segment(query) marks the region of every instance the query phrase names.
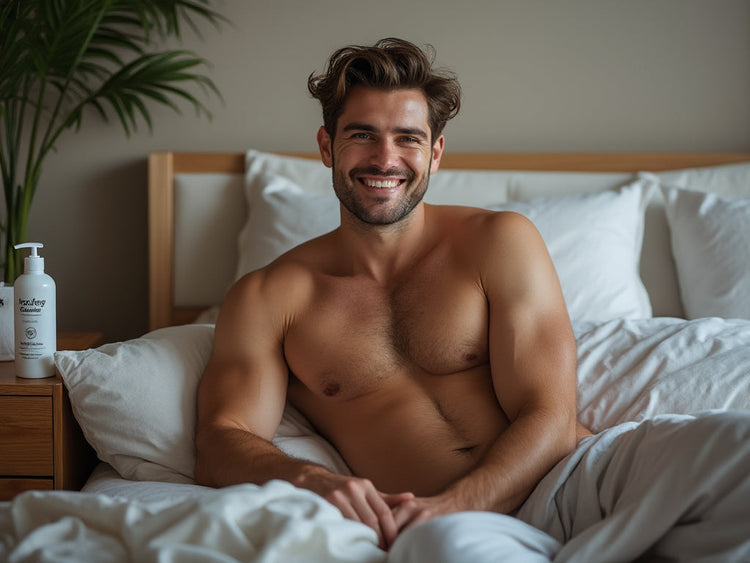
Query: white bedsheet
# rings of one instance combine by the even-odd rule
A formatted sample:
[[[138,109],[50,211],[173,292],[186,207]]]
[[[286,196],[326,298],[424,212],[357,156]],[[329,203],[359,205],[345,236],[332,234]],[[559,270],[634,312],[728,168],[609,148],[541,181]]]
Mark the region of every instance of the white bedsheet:
[[[386,555],[376,547],[375,534],[365,526],[344,520],[337,510],[315,495],[276,481],[262,487],[246,485],[216,491],[191,485],[124,482],[105,473],[84,493],[62,492],[37,492],[21,494],[12,502],[0,503],[0,560],[19,561],[155,561],[233,561],[381,561]],[[596,431],[627,421],[637,421],[668,413],[695,413],[709,409],[750,410],[750,321],[713,319],[683,321],[676,319],[647,319],[576,325],[579,359],[579,412],[582,422]],[[297,436],[284,442],[285,452],[306,457],[329,459],[337,454],[318,435],[306,440],[304,423],[291,418],[284,422],[298,428]]]

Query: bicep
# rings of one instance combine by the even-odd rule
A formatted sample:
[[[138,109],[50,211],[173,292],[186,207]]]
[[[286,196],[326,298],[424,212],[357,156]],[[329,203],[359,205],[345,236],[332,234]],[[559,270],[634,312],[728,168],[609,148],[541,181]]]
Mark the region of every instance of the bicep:
[[[214,338],[214,347],[199,386],[198,397],[198,428],[224,428],[245,430],[268,440],[273,438],[282,416],[285,403],[288,374],[287,367],[283,357],[281,329],[270,314],[268,307],[264,306],[258,288],[249,283],[249,287],[233,289],[228,296],[217,321]]]
[[[575,414],[576,400],[576,352],[574,336],[556,272],[543,240],[534,226],[525,218],[519,216],[507,217],[491,230],[497,250],[486,263],[483,277],[490,308],[490,326],[489,330],[490,358],[494,388],[499,401],[510,420],[534,409]]]

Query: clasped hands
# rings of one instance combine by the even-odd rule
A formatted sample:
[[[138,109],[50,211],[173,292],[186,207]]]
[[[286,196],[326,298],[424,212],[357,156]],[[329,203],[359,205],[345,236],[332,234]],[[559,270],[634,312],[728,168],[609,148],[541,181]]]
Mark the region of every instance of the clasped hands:
[[[369,479],[338,475],[325,471],[308,478],[299,485],[318,494],[339,509],[345,518],[365,524],[377,532],[379,548],[388,550],[401,532],[414,525],[439,515],[456,511],[448,500],[440,496],[428,497],[417,497],[411,492],[392,494],[379,492]]]

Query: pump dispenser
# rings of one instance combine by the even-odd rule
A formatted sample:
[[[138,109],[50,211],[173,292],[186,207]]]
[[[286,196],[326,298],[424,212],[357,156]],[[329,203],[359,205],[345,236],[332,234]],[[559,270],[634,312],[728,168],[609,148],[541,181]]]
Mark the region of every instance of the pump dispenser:
[[[44,258],[38,255],[38,249],[43,247],[42,243],[30,242],[15,245],[15,249],[30,248],[32,253],[24,259],[24,273],[15,280],[14,287],[15,366],[17,376],[27,378],[43,378],[55,375],[54,356],[56,349],[56,288],[54,280],[44,272]]]

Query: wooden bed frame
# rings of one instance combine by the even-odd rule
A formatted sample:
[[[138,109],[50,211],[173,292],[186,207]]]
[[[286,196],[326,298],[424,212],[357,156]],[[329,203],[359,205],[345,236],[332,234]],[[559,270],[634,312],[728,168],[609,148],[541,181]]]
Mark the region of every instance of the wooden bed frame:
[[[212,173],[243,174],[245,166],[245,152],[158,152],[149,155],[148,195],[149,215],[149,269],[150,329],[190,322],[198,315],[200,309],[175,306],[173,300],[174,210],[174,175],[182,173]],[[750,153],[446,153],[441,160],[441,169],[514,170],[545,171],[614,172],[664,171],[750,161]],[[308,158],[319,158],[315,153],[283,153],[287,155]]]

